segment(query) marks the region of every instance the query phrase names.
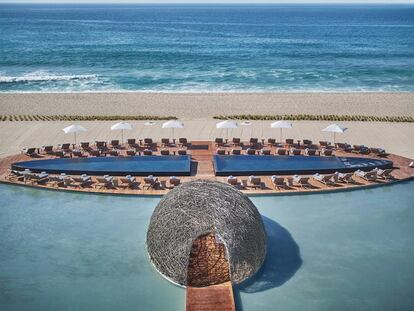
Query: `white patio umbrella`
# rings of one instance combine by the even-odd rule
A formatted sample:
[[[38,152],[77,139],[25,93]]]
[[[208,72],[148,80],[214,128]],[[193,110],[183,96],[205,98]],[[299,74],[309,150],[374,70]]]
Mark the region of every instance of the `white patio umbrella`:
[[[336,133],[343,133],[348,129],[337,124],[331,124],[322,130],[322,131],[327,132],[332,132],[333,134],[334,143],[335,145]]]
[[[124,122],[120,122],[111,126],[111,130],[121,130],[121,143],[123,143],[123,131],[126,130],[130,130],[132,129],[132,125],[130,123]]]
[[[63,130],[65,134],[74,133],[74,141],[76,145],[76,134],[80,132],[84,132],[87,131],[83,126],[79,125],[76,125],[74,124],[64,128]]]
[[[238,126],[237,122],[230,120],[225,120],[227,121],[223,121],[216,124],[216,128],[219,129],[226,129],[227,135],[227,141],[229,137],[228,132],[229,129],[233,129],[238,128]]]
[[[181,122],[177,120],[171,120],[162,124],[162,128],[171,128],[172,130],[172,137],[174,140],[174,129],[179,128],[184,128],[184,123]]]
[[[290,128],[294,127],[291,125],[293,124],[288,121],[282,120],[281,120],[271,123],[270,127],[273,128],[279,128],[280,130],[280,143],[282,140],[282,130],[285,128]]]

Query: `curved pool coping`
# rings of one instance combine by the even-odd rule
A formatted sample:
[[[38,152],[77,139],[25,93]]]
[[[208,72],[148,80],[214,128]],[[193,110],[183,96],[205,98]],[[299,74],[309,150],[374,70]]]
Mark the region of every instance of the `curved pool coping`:
[[[249,197],[272,196],[281,196],[304,195],[331,193],[336,193],[371,189],[381,187],[391,186],[400,183],[408,182],[414,180],[414,176],[411,177],[379,183],[375,183],[348,187],[316,189],[310,190],[303,190],[301,189],[288,191],[278,192],[272,189],[268,192],[250,191],[240,191]],[[52,191],[58,191],[72,193],[76,193],[94,195],[114,196],[127,197],[127,196],[134,197],[163,197],[169,190],[162,193],[134,193],[103,191],[96,191],[96,188],[92,191],[88,191],[80,189],[58,188],[54,188],[45,186],[13,182],[5,180],[0,180],[0,184],[4,184],[13,186]]]

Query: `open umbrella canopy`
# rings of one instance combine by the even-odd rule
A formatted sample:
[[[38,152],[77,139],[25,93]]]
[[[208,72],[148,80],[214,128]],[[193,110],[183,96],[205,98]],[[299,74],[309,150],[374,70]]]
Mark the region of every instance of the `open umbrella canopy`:
[[[237,122],[230,120],[225,120],[227,121],[223,121],[216,124],[216,128],[221,129],[233,129],[238,128],[238,126]]]
[[[124,122],[120,122],[118,123],[117,123],[111,126],[111,130],[130,130],[132,129],[132,125],[130,123]]]
[[[322,131],[327,132],[339,133],[343,133],[348,129],[337,124],[332,124],[330,125],[322,130]]]
[[[79,125],[76,125],[74,124],[64,128],[63,130],[66,134],[73,133],[74,135],[74,141],[76,145],[76,134],[80,132],[84,132],[87,131],[83,126]]]
[[[163,122],[162,128],[184,128],[184,124],[182,122],[175,120],[171,120],[169,121],[168,121],[164,123]]]
[[[84,127],[80,125],[75,125],[75,124],[64,128],[63,130],[66,134],[71,133],[76,133],[83,132],[87,131]]]
[[[284,120],[281,120],[271,123],[270,127],[273,128],[293,128],[292,123],[289,122]]]

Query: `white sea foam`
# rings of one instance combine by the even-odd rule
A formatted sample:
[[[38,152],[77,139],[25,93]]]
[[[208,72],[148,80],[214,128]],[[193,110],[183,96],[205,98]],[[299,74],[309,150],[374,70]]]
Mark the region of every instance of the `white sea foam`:
[[[62,75],[52,74],[45,71],[36,71],[17,76],[12,76],[0,75],[0,83],[18,83],[39,82],[60,81],[83,80],[87,80],[96,79],[98,75],[91,74],[93,75],[65,75],[67,74]]]

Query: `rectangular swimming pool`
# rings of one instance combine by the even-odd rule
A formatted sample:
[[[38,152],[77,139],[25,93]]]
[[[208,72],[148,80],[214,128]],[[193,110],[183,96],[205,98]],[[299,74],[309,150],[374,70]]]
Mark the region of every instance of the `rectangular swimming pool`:
[[[65,158],[27,161],[14,163],[12,166],[13,169],[20,170],[29,169],[34,172],[45,172],[53,174],[58,174],[62,173],[71,174],[105,175],[106,174],[118,176],[132,175],[137,176],[146,176],[150,175],[161,176],[187,176],[191,175],[191,158],[188,154],[184,156],[146,156],[124,157],[101,157],[79,158]]]
[[[215,155],[213,161],[216,176],[241,175],[270,175],[277,174],[282,175],[299,174],[332,173],[336,171],[343,172],[351,172],[359,169],[364,170],[370,170],[376,167],[381,168],[392,168],[393,164],[391,161],[378,159],[351,157],[335,157],[313,156],[287,156],[231,155]]]

